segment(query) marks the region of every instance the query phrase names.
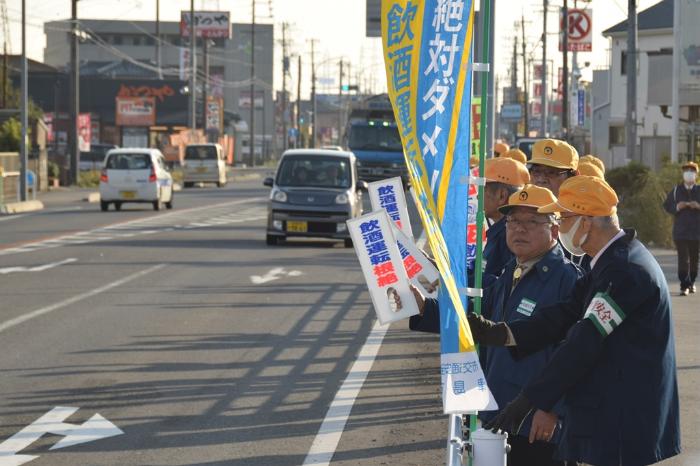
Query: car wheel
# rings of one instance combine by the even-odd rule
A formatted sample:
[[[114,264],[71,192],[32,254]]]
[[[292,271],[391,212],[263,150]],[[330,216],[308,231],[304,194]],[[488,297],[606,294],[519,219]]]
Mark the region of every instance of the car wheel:
[[[161,210],[162,206],[162,203],[159,198],[158,200],[154,201],[153,202],[153,208],[156,212],[157,211]]]
[[[114,205],[116,211],[120,211],[122,206],[122,203],[120,202],[115,202]]]
[[[166,209],[170,210],[173,208],[174,204],[174,194],[171,194],[170,200],[167,202],[165,204]]]
[[[351,238],[346,238],[344,241],[344,247],[347,248],[351,248],[353,247],[353,243]]]
[[[222,188],[224,187],[226,183],[224,182],[217,182],[217,186],[218,188]]]
[[[109,206],[109,203],[105,201],[100,201],[100,207],[103,212],[107,211]]]
[[[184,182],[183,184],[184,188],[192,188],[194,185],[194,183],[192,182]]]
[[[266,244],[271,246],[274,245],[278,244],[278,237],[273,235],[268,235],[270,234],[266,235]]]

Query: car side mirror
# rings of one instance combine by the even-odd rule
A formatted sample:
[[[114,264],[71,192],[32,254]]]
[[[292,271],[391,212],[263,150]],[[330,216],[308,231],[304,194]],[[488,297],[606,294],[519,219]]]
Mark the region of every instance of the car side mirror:
[[[356,184],[356,190],[361,191],[367,191],[368,189],[368,184],[366,181],[362,180],[358,180]]]
[[[273,179],[272,177],[268,177],[264,179],[263,184],[265,186],[269,187],[273,187]]]

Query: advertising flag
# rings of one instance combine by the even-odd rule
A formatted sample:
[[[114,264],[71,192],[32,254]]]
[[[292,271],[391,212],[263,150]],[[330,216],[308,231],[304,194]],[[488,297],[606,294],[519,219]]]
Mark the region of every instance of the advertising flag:
[[[381,20],[388,93],[393,106],[403,145],[405,158],[418,203],[417,208],[442,278],[439,300],[441,323],[441,368],[444,412],[461,413],[494,408],[495,402],[486,384],[466,317],[466,302],[460,290],[467,286],[466,262],[468,198],[468,164],[471,150],[470,141],[472,46],[474,7],[473,0],[382,0]]]

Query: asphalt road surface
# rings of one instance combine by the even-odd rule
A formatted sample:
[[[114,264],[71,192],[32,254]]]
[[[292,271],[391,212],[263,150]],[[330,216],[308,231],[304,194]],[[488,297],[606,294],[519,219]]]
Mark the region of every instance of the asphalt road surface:
[[[268,190],[257,180],[231,183],[226,189],[196,188],[176,193],[175,210],[155,212],[147,205],[125,205],[123,211],[101,213],[97,204],[76,202],[76,193],[46,197],[47,210],[0,219],[0,466],[19,464],[62,466],[141,465],[435,465],[443,463],[448,421],[440,409],[437,337],[408,332],[406,322],[396,323],[388,330],[378,327],[354,251],[334,242],[300,240],[273,247],[264,245],[265,206]],[[685,453],[667,465],[700,465],[697,427],[698,341],[700,297],[675,298]],[[672,279],[673,256],[667,254],[660,259]]]

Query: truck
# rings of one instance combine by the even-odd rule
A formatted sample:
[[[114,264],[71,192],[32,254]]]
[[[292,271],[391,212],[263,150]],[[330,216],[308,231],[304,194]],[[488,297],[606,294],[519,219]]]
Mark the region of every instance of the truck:
[[[347,150],[353,152],[356,158],[358,175],[360,180],[369,182],[399,176],[403,179],[404,187],[408,188],[408,173],[404,158],[403,149],[399,132],[389,98],[387,94],[379,94],[362,99],[351,106],[345,132],[345,143]]]

